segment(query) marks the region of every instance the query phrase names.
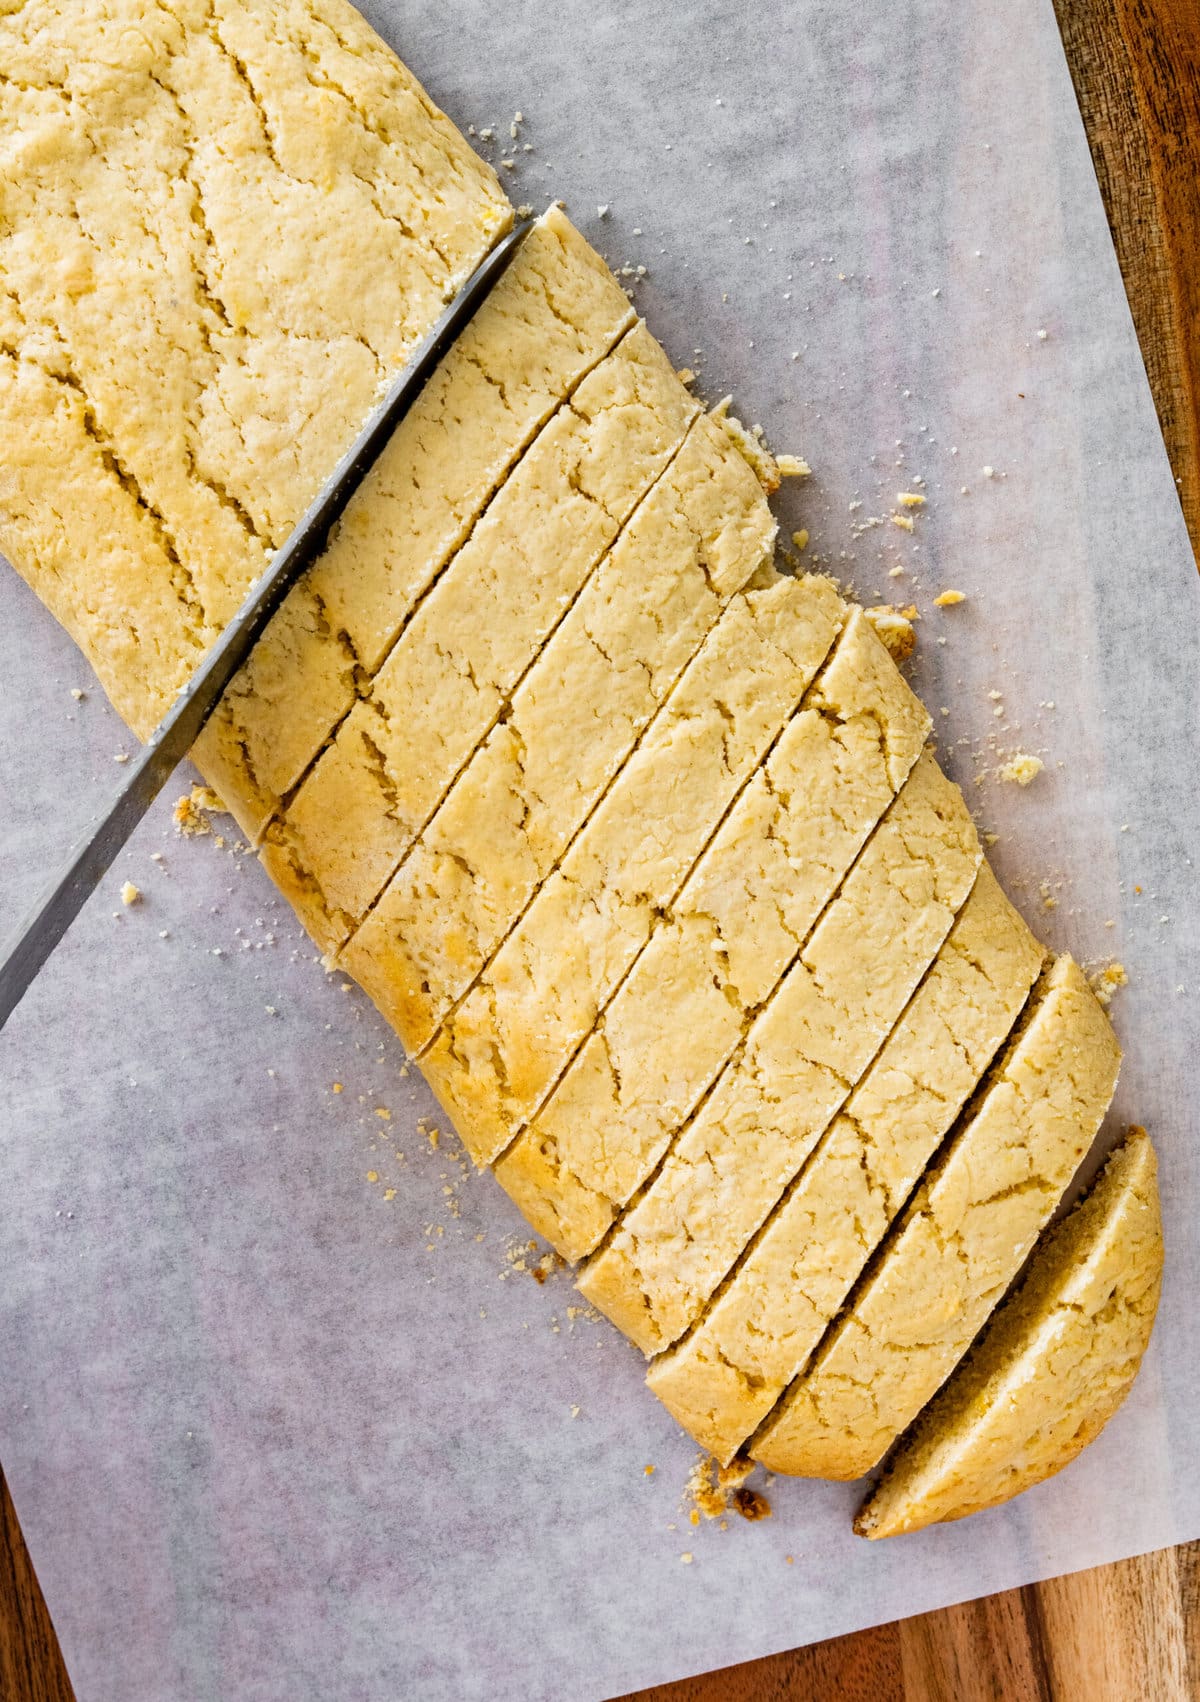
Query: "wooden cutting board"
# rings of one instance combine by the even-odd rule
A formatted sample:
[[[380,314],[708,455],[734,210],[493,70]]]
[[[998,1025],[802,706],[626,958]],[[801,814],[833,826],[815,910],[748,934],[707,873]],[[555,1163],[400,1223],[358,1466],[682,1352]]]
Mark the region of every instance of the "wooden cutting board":
[[[1200,1546],[1199,1542],[886,1626],[638,1694],[624,1702],[1063,1702],[1177,1702],[1200,1698]],[[1157,407],[1194,547],[1200,555],[1200,314],[1200,3],[1196,0],[1054,0]],[[73,1702],[73,1695],[5,1484],[0,1476],[0,1697],[6,1702]]]

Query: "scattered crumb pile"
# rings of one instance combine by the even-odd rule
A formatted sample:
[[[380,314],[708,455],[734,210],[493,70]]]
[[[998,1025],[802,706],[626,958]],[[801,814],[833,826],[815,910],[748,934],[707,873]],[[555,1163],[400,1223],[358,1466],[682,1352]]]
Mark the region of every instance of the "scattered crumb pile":
[[[222,800],[213,789],[201,785],[193,785],[189,793],[178,799],[172,815],[178,832],[185,835],[205,835],[213,832],[211,815],[229,813]]]
[[[771,1516],[772,1509],[765,1495],[748,1485],[747,1480],[757,1468],[748,1458],[739,1455],[726,1467],[722,1467],[712,1455],[700,1454],[685,1486],[684,1504],[691,1524],[698,1525],[702,1516],[707,1519],[721,1518],[731,1507],[745,1519],[754,1521]]]
[[[1113,961],[1089,975],[1089,982],[1098,1001],[1105,1009],[1109,1006],[1116,991],[1120,988],[1128,985],[1128,975],[1123,965],[1117,961]]]

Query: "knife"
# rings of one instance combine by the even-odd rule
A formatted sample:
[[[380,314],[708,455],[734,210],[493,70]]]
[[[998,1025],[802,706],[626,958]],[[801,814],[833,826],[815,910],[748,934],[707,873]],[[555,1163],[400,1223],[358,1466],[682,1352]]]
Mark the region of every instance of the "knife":
[[[389,386],[353,445],[349,448],[202,662],[131,766],[120,792],[74,851],[67,866],[26,919],[0,962],[0,1028],[4,1024],[178,764],[183,760],[290,589],[321,552],[336,521],[454,341],[482,305],[536,221],[530,217],[517,222],[465,282]]]

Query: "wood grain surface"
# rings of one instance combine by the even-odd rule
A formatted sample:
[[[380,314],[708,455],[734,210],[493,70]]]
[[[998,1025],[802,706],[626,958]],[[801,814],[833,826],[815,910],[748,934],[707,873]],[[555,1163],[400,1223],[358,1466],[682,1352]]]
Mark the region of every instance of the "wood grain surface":
[[[638,1694],[636,1702],[1114,1702],[1200,1702],[1200,1542],[923,1616]],[[1054,0],[1193,548],[1200,545],[1200,0]],[[0,1699],[4,1702],[72,1702],[72,1692],[5,1483],[0,1476]]]

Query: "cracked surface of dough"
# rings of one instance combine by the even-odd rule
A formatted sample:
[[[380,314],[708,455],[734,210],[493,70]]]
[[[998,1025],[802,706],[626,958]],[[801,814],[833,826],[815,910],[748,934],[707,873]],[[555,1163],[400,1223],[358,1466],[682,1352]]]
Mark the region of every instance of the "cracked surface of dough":
[[[462,543],[511,466],[548,417],[634,321],[633,309],[603,262],[556,207],[540,220],[471,323],[465,328],[355,494],[323,554],[290,594],[200,736],[192,755],[250,838],[256,839],[380,665],[417,601]]]
[[[665,920],[545,1106],[496,1167],[497,1177],[531,1222],[565,1258],[579,1259],[596,1245],[743,1036],[920,754],[930,722],[860,610],[856,609],[769,759],[755,775],[684,885]],[[662,1022],[663,1009],[679,1013],[678,1021]]]
[[[584,1274],[579,1289],[649,1354],[667,1346],[687,1328],[770,1211],[890,1031],[968,898],[983,852],[962,795],[926,752],[880,823],[772,998],[752,1023],[709,1097],[677,1139],[661,1168]]]
[[[1006,1290],[1050,1217],[1103,1119],[1115,1087],[1120,1053],[1112,1028],[1077,964],[1065,955],[1055,960],[1039,987],[1028,1020],[951,1140],[946,1156],[929,1176],[807,1369],[776,1408],[751,1448],[769,1470],[849,1480],[872,1468],[948,1376]]]
[[[573,846],[473,988],[442,1026],[422,1059],[422,1068],[476,1163],[492,1162],[532,1116],[634,961],[713,832],[786,723],[835,640],[847,611],[829,580],[811,575],[801,580],[785,578],[737,594],[686,671],[664,708]]]
[[[722,429],[704,416],[695,422],[678,456],[641,505],[517,690],[508,712],[473,757],[379,900],[339,955],[339,964],[359,980],[414,1054],[429,1041],[438,1023],[491,956],[621,765],[731,596],[768,560],[776,529],[759,482]]]
[[[720,1459],[729,1459],[763,1419],[804,1364],[1020,1013],[1046,955],[984,864],[967,901],[930,971],[874,1062],[823,1137],[796,1185],[766,1224],[762,1235],[689,1336],[650,1366],[648,1386],[697,1440]]]
[[[699,409],[644,326],[639,323],[589,375],[529,447],[456,556],[410,620],[364,697],[358,701],[265,840],[262,860],[325,952],[338,950],[388,881],[476,746],[485,739],[511,693],[643,497],[674,457]]]
[[[139,734],[149,733],[366,415],[378,390],[512,217],[495,178],[380,40],[340,0],[173,0],[120,0],[86,11],[50,0],[30,0],[0,15],[0,417],[7,448],[0,480],[0,546],[84,649],[119,711]]]
[[[1161,1287],[1163,1248],[1155,1156],[1146,1131],[1135,1128],[1111,1158],[1089,1194],[1037,1250],[1019,1292],[1002,1307],[967,1360],[922,1415],[854,1524],[858,1533],[875,1539],[907,1532],[994,1506],[1062,1469],[1102,1430],[1130,1390],[1149,1340]]]

